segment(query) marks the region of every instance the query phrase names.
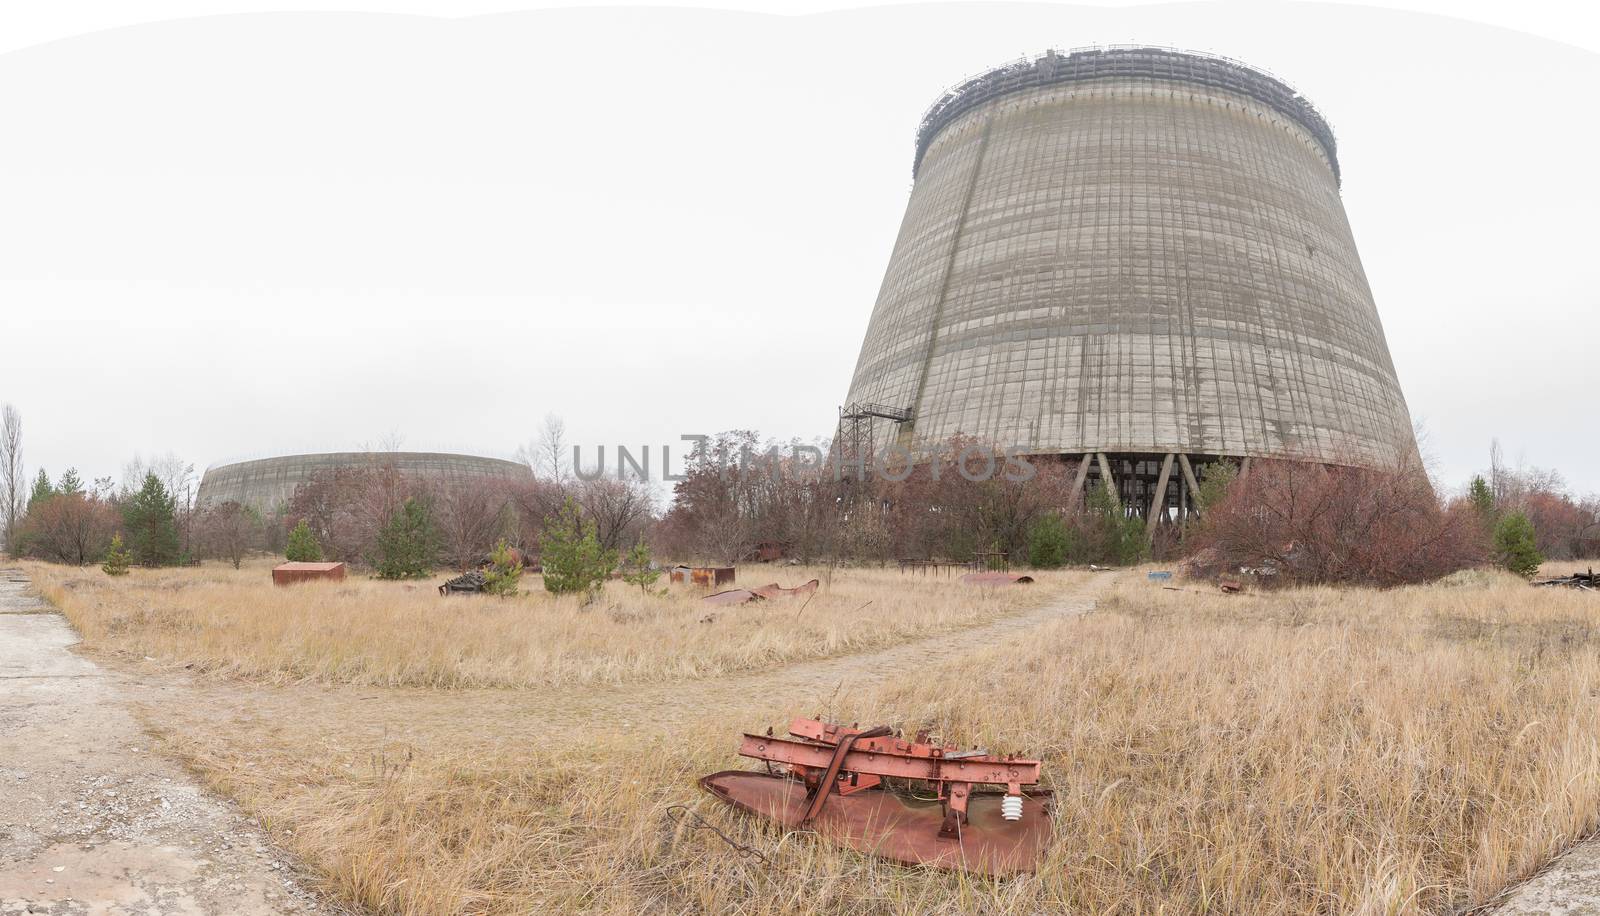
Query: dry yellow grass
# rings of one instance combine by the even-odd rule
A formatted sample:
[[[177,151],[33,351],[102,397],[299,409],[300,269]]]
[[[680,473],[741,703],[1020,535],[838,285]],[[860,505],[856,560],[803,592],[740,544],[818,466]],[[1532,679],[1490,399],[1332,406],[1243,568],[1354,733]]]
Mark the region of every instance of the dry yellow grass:
[[[1063,831],[1040,900],[1085,910],[1362,913],[1443,912],[1485,900],[1594,826],[1600,811],[1600,656],[1600,605],[1584,594],[1546,594],[1504,575],[1468,574],[1449,585],[1384,592],[1314,589],[1279,595],[1238,597],[1167,592],[1125,582],[1093,619],[1053,626],[1024,652],[997,651],[970,663],[971,690],[991,701],[978,708],[920,684],[877,697],[878,716],[927,716],[968,740],[1042,749],[1052,761]]]
[[[266,562],[239,569],[218,565],[186,570],[135,570],[125,579],[110,579],[98,570],[32,563],[27,570],[42,593],[61,608],[90,648],[215,673],[286,683],[310,681],[397,687],[513,687],[608,684],[663,678],[703,677],[889,645],[912,637],[960,628],[1017,611],[1036,599],[1030,591],[951,588],[952,578],[904,575],[892,570],[853,570],[844,575],[803,567],[744,567],[745,586],[776,580],[789,587],[817,577],[824,583],[815,596],[730,607],[706,606],[700,590],[673,586],[662,597],[619,582],[608,583],[601,598],[584,607],[576,597],[551,597],[536,576],[524,577],[524,595],[506,599],[478,596],[439,597],[436,582],[394,583],[363,577],[285,587],[271,585]],[[1045,582],[1064,582],[1083,573],[1048,573]]]
[[[147,679],[146,719],[198,773],[258,815],[342,897],[380,913],[685,912],[791,913],[1445,913],[1486,900],[1594,826],[1600,798],[1600,601],[1584,593],[1535,589],[1502,574],[1469,573],[1434,586],[1385,591],[1311,589],[1254,597],[1165,591],[1125,574],[1088,616],[1065,618],[1002,640],[972,639],[969,653],[936,670],[899,672],[874,684],[870,653],[841,694],[790,692],[792,666],[758,674],[568,691],[546,685],[516,690],[440,690]],[[1038,876],[997,882],[885,865],[798,835],[782,835],[725,811],[697,792],[694,777],[742,763],[731,752],[736,734],[824,708],[843,719],[933,727],[951,740],[1040,754],[1057,797],[1057,841]],[[713,837],[677,827],[666,810],[686,802],[770,858],[771,865],[742,859]],[[139,583],[114,586],[97,600],[112,609],[142,593]],[[1084,588],[1082,577],[1029,592]]]
[[[1535,578],[1544,578],[1564,576],[1577,572],[1600,568],[1600,558],[1586,558],[1588,559],[1565,560],[1547,560],[1541,566]]]

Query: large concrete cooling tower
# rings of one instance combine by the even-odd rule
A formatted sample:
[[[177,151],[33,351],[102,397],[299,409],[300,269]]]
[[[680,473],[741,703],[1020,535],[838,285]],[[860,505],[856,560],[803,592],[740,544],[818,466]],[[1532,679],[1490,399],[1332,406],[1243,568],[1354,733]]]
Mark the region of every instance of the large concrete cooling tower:
[[[425,452],[345,452],[293,455],[245,461],[208,468],[202,478],[196,498],[200,505],[214,505],[233,501],[269,514],[287,505],[300,485],[309,482],[318,473],[377,468],[391,468],[407,476],[450,484],[473,482],[523,481],[531,479],[531,472],[526,465],[508,460],[460,454]]]
[[[1412,426],[1341,200],[1334,134],[1308,101],[1274,77],[1225,59],[1151,48],[1113,48],[1046,55],[985,73],[946,93],[927,113],[917,134],[914,187],[864,341],[841,422],[840,437],[878,450],[895,443],[920,451],[960,433],[1032,453],[1081,456],[1085,474],[1112,476],[1125,499],[1146,507],[1158,483],[1179,506],[1194,463],[1222,457],[1280,457],[1336,464],[1393,466],[1415,454]]]

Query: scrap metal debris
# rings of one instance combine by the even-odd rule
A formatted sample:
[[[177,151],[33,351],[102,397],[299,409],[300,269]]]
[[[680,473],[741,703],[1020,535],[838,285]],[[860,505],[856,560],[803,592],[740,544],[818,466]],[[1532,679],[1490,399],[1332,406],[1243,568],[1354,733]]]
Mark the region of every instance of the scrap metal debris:
[[[668,574],[669,584],[690,584],[706,588],[714,588],[735,582],[735,567],[691,567],[681,564],[671,568]]]
[[[1551,578],[1532,582],[1534,586],[1551,587],[1566,587],[1589,591],[1600,589],[1600,579],[1590,567],[1587,572],[1577,572],[1567,576]]]
[[[1004,572],[976,572],[961,576],[959,581],[965,584],[984,586],[994,586],[1018,584],[1031,584],[1035,580],[1030,576],[1025,574]]]
[[[801,585],[791,588],[784,588],[775,583],[752,589],[754,593],[764,599],[787,598],[810,595],[816,592],[819,586],[819,580],[813,579]]]
[[[668,818],[691,832],[703,830],[709,831],[745,858],[753,858],[765,865],[772,865],[771,860],[764,854],[752,846],[740,843],[684,805],[669,805],[666,812]]]
[[[934,743],[924,733],[906,742],[885,725],[866,730],[798,717],[789,724],[789,738],[745,733],[737,753],[765,763],[766,771],[725,770],[702,778],[699,784],[713,796],[737,808],[791,828],[806,828],[859,851],[905,864],[964,870],[995,876],[1032,872],[1051,838],[1052,797],[1050,791],[1033,788],[1039,781],[1041,763],[1035,760]],[[1004,792],[973,789],[979,785],[1004,785]]]
[[[900,573],[912,572],[926,575],[931,571],[937,574],[949,575],[955,570],[968,570],[974,568],[971,562],[959,562],[926,558],[901,558],[897,560]]]
[[[762,599],[753,590],[739,588],[723,591],[706,596],[701,599],[703,603],[715,605],[735,605]]]
[[[717,605],[732,605],[755,601],[809,596],[815,593],[819,586],[819,580],[813,579],[803,584],[792,588],[786,588],[774,583],[751,589],[732,589],[712,594],[701,599],[705,603]]]
[[[482,571],[474,570],[448,580],[438,588],[441,597],[453,594],[464,594],[479,593],[483,591],[486,585],[486,577]]]

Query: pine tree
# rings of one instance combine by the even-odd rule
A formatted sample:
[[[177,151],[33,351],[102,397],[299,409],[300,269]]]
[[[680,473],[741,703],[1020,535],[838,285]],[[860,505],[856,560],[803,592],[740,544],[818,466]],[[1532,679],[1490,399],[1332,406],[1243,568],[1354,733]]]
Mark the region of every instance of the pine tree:
[[[81,494],[85,491],[82,481],[75,468],[69,468],[61,477],[56,489],[57,495],[70,495]]]
[[[122,576],[128,574],[131,557],[125,549],[121,533],[117,532],[113,537],[103,562],[102,569],[108,576]]]
[[[505,597],[517,594],[523,569],[520,559],[509,547],[504,539],[500,539],[491,554],[489,566],[484,570],[485,581],[484,591],[490,594]]]
[[[1092,552],[1100,562],[1119,564],[1133,564],[1143,559],[1149,548],[1143,521],[1137,517],[1127,515],[1119,500],[1100,486],[1092,487],[1085,501],[1086,508],[1093,522],[1090,538],[1095,542]]]
[[[661,576],[661,571],[654,567],[652,553],[645,541],[641,538],[627,555],[625,564],[627,568],[622,577],[626,582],[639,586],[642,593],[646,593],[649,589]]]
[[[378,533],[373,564],[382,579],[410,579],[427,578],[432,572],[438,549],[438,541],[429,507],[426,502],[408,498],[384,527]]]
[[[583,515],[576,503],[570,497],[553,517],[547,518],[540,539],[543,578],[546,589],[555,594],[583,594],[585,604],[592,600],[618,563],[616,552],[603,549],[598,540],[595,524]]]
[[[320,546],[306,520],[302,519],[290,533],[287,540],[285,553],[287,561],[296,562],[320,562],[324,558]]]
[[[1043,569],[1058,568],[1067,563],[1073,546],[1073,532],[1058,513],[1052,512],[1043,516],[1033,524],[1028,536],[1028,561],[1030,566]]]
[[[1536,573],[1544,558],[1537,549],[1535,531],[1527,516],[1518,510],[1502,516],[1495,526],[1493,536],[1497,562],[1503,568],[1525,578],[1530,578]]]
[[[1238,467],[1230,460],[1217,460],[1207,464],[1202,471],[1198,489],[1195,494],[1195,503],[1202,514],[1221,502],[1226,495],[1229,488],[1238,476]]]
[[[27,511],[31,513],[36,507],[56,494],[56,490],[52,485],[46,471],[41,468],[36,479],[27,504]]]
[[[1493,493],[1488,483],[1480,474],[1472,479],[1469,489],[1468,499],[1482,522],[1487,526],[1492,526],[1495,519],[1495,502]]]
[[[167,566],[178,562],[180,547],[175,514],[175,501],[155,473],[148,473],[144,479],[141,489],[128,500],[123,509],[123,516],[133,560],[141,566]]]

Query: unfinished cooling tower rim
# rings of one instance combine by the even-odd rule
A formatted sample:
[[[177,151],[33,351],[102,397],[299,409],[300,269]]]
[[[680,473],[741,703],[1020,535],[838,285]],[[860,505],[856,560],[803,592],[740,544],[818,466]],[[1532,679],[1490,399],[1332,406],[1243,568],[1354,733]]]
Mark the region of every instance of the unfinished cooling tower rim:
[[[265,491],[276,500],[286,499],[289,491],[319,472],[370,468],[374,469],[391,468],[408,475],[515,479],[532,477],[528,467],[520,462],[465,453],[432,451],[355,451],[310,453],[255,458],[211,465],[204,472],[196,495],[197,503],[212,504],[231,500],[251,505],[264,512],[271,511],[274,503],[257,499]]]
[[[935,136],[959,117],[995,99],[1023,91],[1078,82],[1123,79],[1146,79],[1224,90],[1256,100],[1300,125],[1322,146],[1337,181],[1339,174],[1335,137],[1329,124],[1306,98],[1282,80],[1256,68],[1223,57],[1164,48],[1136,46],[1117,46],[1060,51],[1050,50],[1037,57],[1014,62],[967,80],[944,93],[924,114],[917,133],[914,178]]]
[[[527,465],[512,460],[460,452],[410,451],[342,451],[276,455],[214,464],[207,467],[205,473],[310,460],[336,461],[353,466],[383,467],[388,464],[427,461],[463,460],[484,465],[504,466],[508,471],[522,473]]]

